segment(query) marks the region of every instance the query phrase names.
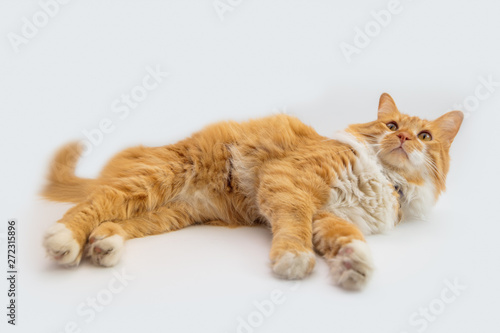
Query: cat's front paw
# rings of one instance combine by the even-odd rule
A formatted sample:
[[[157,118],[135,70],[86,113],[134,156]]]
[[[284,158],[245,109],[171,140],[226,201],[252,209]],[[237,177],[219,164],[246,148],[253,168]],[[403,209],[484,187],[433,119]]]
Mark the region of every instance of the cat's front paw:
[[[75,266],[79,264],[81,257],[81,247],[74,237],[72,231],[66,227],[63,223],[56,223],[47,230],[44,239],[43,244],[46,250],[48,256],[54,260],[59,264],[67,266]]]
[[[87,255],[94,264],[107,267],[115,266],[120,260],[122,256],[124,248],[124,238],[121,236],[116,234],[108,237],[96,235],[91,235],[88,242],[86,251]]]
[[[276,260],[273,264],[273,270],[275,274],[282,278],[291,279],[302,279],[310,273],[314,267],[315,263],[315,257],[313,252],[302,252],[294,253],[290,252],[286,252]]]
[[[329,264],[331,268],[331,273],[335,284],[336,284],[346,289],[358,290],[363,288],[371,277],[374,269],[373,261],[369,247],[364,241],[354,240],[342,246],[335,257],[329,260]]]
[[[115,266],[120,260],[124,251],[125,234],[123,228],[117,223],[107,221],[102,223],[96,228],[93,231],[89,237],[85,251],[87,256],[94,264],[107,267]]]

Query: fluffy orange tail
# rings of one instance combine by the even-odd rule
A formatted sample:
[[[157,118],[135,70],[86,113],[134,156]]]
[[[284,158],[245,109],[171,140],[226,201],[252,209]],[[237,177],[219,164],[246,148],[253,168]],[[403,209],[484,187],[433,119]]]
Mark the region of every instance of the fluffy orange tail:
[[[66,202],[81,202],[88,196],[96,180],[77,177],[75,174],[75,169],[83,147],[77,142],[73,142],[64,146],[56,153],[49,170],[48,183],[44,188],[40,194],[45,198],[53,201]]]

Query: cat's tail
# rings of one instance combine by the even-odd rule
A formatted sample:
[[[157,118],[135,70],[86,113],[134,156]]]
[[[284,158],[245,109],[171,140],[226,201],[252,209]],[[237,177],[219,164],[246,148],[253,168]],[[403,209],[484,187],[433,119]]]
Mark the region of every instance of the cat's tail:
[[[75,168],[82,151],[82,145],[77,142],[71,142],[58,150],[50,166],[48,177],[48,182],[40,194],[48,200],[63,202],[73,202],[75,203],[83,201],[87,197],[95,183],[96,180],[77,177],[75,174]]]

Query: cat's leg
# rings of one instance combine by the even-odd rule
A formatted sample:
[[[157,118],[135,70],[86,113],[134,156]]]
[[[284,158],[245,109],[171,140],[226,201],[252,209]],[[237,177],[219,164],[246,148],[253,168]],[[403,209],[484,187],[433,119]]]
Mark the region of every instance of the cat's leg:
[[[313,239],[315,248],[327,261],[330,267],[331,273],[335,284],[347,289],[359,289],[366,285],[372,274],[374,267],[371,252],[360,230],[355,225],[328,212],[320,211],[315,214],[313,220]]]
[[[269,221],[273,235],[270,254],[272,266],[274,273],[281,277],[289,279],[300,279],[305,277],[313,270],[315,263],[315,257],[312,240],[312,217],[315,210],[315,201],[309,191],[304,189],[297,178],[292,175],[284,175],[282,170],[274,170],[262,177],[257,195],[259,209],[263,216]]]
[[[56,223],[47,231],[44,240],[44,245],[49,256],[53,258],[59,264],[71,266],[78,265],[83,255],[83,249],[92,231],[102,222],[117,219],[126,219],[136,214],[153,209],[155,204],[163,200],[162,196],[148,188],[146,179],[136,177],[116,180],[109,185],[99,187],[83,202],[78,204],[72,208]]]
[[[186,227],[195,223],[195,215],[190,206],[181,202],[172,202],[153,211],[145,213],[137,217],[109,222],[104,222],[94,229],[90,235],[86,250],[86,254],[91,260],[95,264],[108,267],[116,265],[119,261],[123,253],[124,246],[124,242],[129,239],[159,234],[180,229]]]

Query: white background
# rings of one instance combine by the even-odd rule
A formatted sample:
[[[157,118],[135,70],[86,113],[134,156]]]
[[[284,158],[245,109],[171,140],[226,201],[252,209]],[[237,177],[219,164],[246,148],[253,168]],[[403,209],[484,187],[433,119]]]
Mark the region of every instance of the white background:
[[[16,53],[9,39],[10,32],[22,36],[23,16],[30,20],[41,8],[37,1],[1,1],[0,6],[0,48],[1,218],[1,268],[5,272],[7,218],[19,219],[18,326],[6,325],[7,283],[1,278],[1,322],[2,332],[63,332],[74,324],[82,332],[238,332],[239,318],[253,321],[255,327],[240,328],[240,332],[490,332],[499,328],[500,280],[498,129],[500,122],[500,86],[496,84],[488,91],[479,78],[500,82],[499,5],[497,1],[400,0],[400,11],[348,62],[340,48],[342,42],[354,45],[356,27],[362,29],[374,19],[369,12],[386,9],[389,1],[242,1],[220,18],[211,1],[73,1],[61,7]],[[43,201],[38,196],[52,153],[68,140],[85,138],[81,131],[94,129],[107,117],[115,126],[78,166],[78,175],[93,177],[113,154],[133,144],[158,145],[172,143],[216,120],[229,119],[243,120],[279,112],[294,114],[326,136],[352,123],[375,120],[379,94],[389,92],[403,112],[433,119],[467,101],[467,116],[451,150],[452,160],[447,190],[427,221],[409,221],[386,235],[368,237],[378,267],[371,283],[362,292],[346,292],[332,285],[324,262],[319,257],[314,273],[298,284],[273,278],[268,262],[271,234],[264,228],[192,227],[178,232],[128,241],[124,258],[114,270],[83,264],[75,270],[56,267],[46,258],[41,243],[44,230],[61,216],[69,206]],[[112,110],[112,102],[142,83],[147,67],[159,67],[170,74],[125,120]],[[77,314],[78,308],[97,296],[106,303],[94,316]],[[122,271],[133,277],[121,291],[111,295],[107,285]],[[271,292],[284,294],[268,316],[260,314],[255,303],[269,304]],[[447,280],[467,287],[452,301],[444,304],[440,295],[452,296],[445,285]],[[439,314],[420,324],[409,322],[416,312],[430,306]]]

